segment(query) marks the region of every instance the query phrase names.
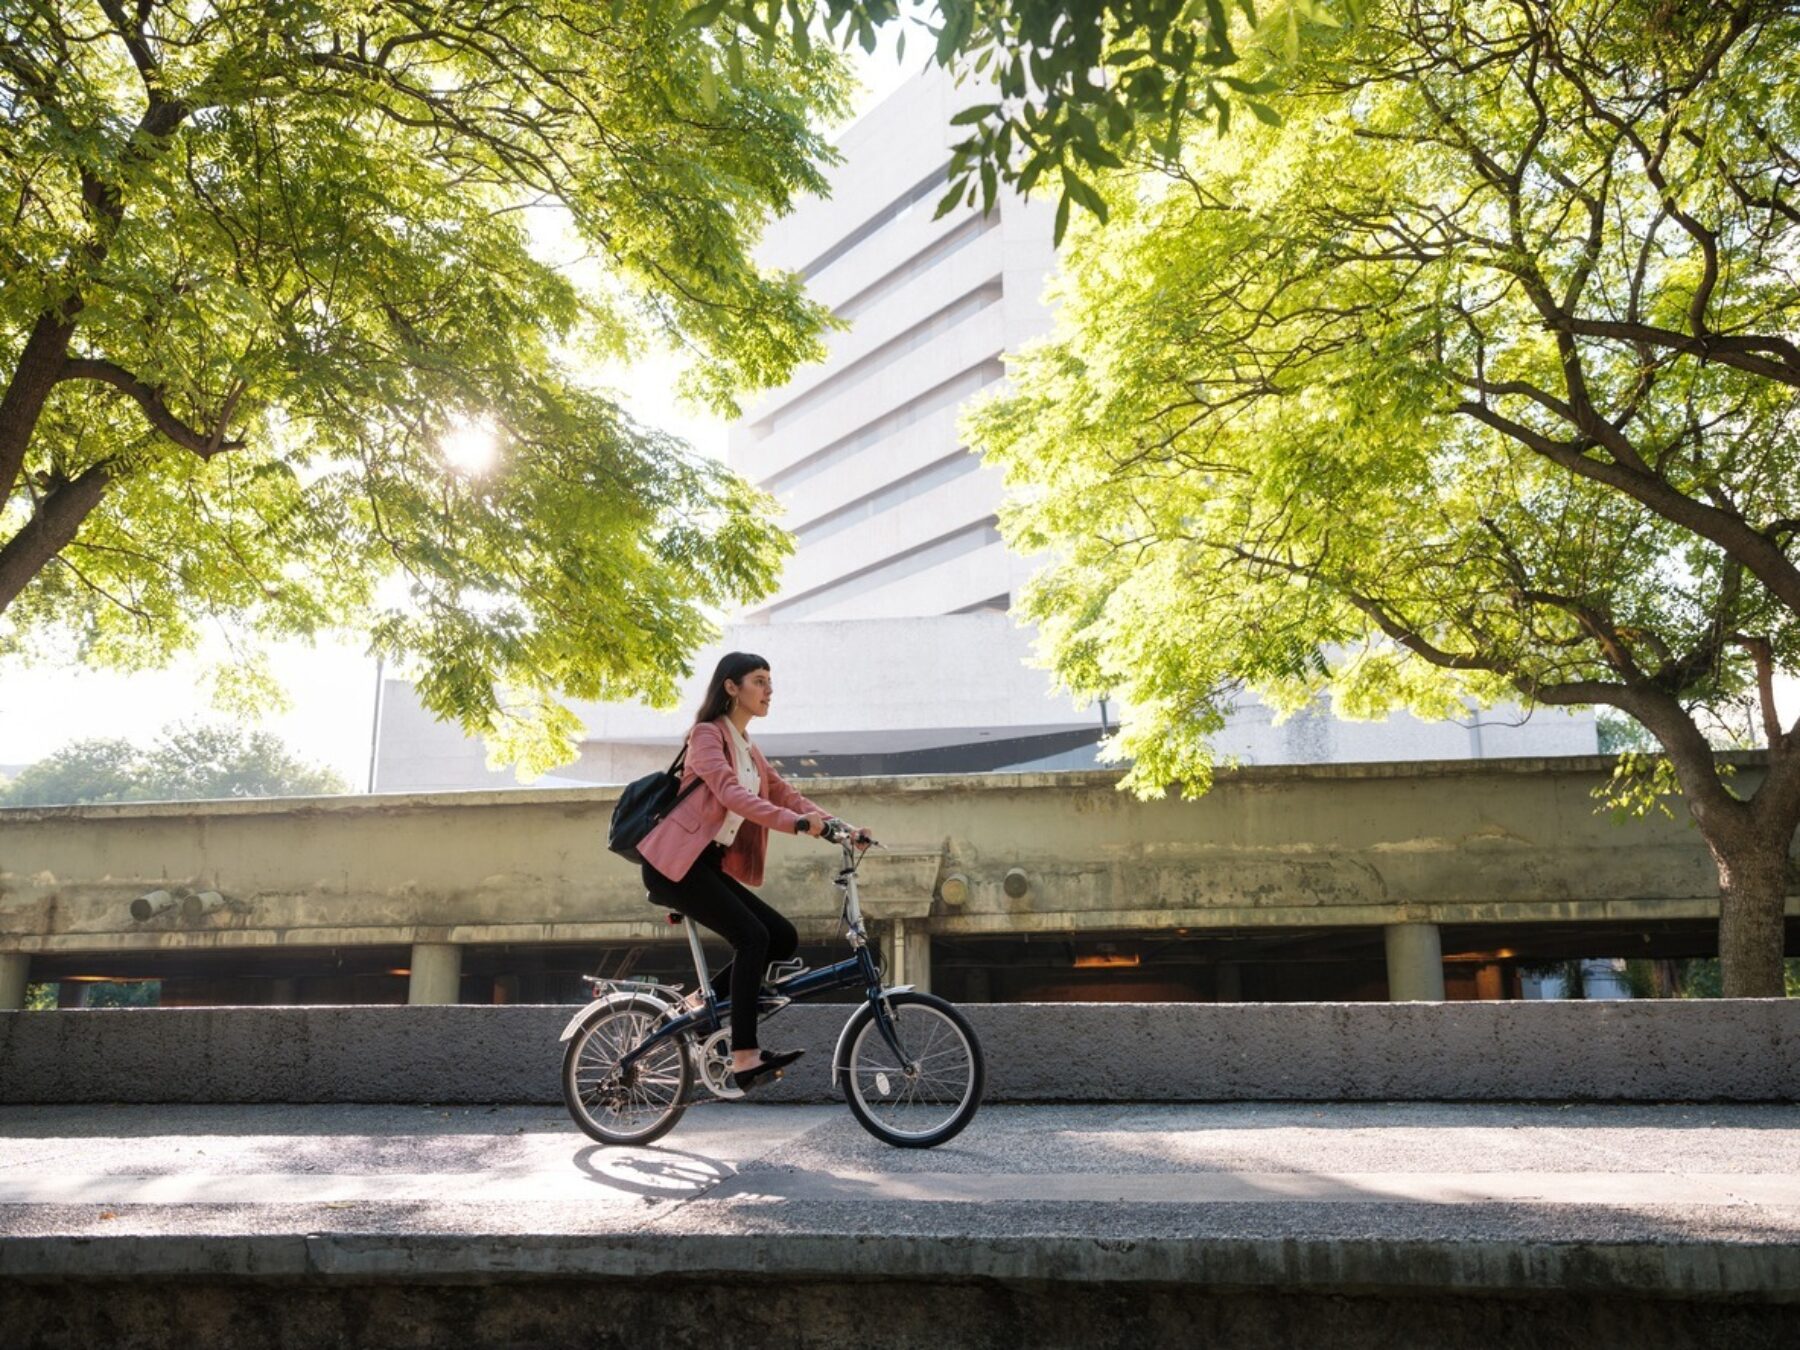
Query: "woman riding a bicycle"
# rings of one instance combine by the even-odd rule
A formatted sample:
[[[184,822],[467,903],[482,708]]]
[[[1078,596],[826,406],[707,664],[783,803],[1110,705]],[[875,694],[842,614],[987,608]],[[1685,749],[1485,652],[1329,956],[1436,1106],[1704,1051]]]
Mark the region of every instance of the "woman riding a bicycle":
[[[758,996],[768,965],[792,957],[799,943],[795,927],[749,888],[761,884],[769,830],[822,836],[827,814],[784,781],[748,737],[749,722],[769,713],[773,681],[768,663],[756,654],[733,652],[720,659],[688,737],[682,788],[687,795],[639,844],[643,880],[652,901],[693,919],[731,942],[734,958],[717,973],[713,987],[718,998],[730,997],[732,1070],[736,1087],[746,1089],[799,1058],[802,1050],[770,1051],[758,1047]]]

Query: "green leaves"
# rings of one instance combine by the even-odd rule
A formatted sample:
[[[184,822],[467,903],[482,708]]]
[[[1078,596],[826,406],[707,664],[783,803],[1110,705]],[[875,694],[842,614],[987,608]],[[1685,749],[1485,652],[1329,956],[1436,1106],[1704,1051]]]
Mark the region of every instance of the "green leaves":
[[[1249,2],[1229,8],[1220,0],[1104,0],[1089,6],[1054,0],[935,0],[924,22],[934,41],[933,61],[980,76],[1001,96],[958,112],[951,124],[972,130],[952,151],[950,191],[940,204],[940,214],[977,198],[989,209],[1000,182],[1029,193],[1054,168],[1065,227],[1072,205],[1099,216],[1099,180],[1142,151],[1173,157],[1184,127],[1193,122],[1228,132],[1234,108],[1245,106],[1263,123],[1279,115],[1262,97],[1279,86],[1271,66],[1294,63],[1307,43],[1334,37],[1360,4],[1294,0],[1260,16]],[[785,0],[728,0],[723,9],[702,5],[706,18],[769,37],[786,32],[804,53],[815,25],[846,47],[853,41],[872,51],[878,26],[899,21],[896,0]]]
[[[1752,333],[1759,344],[1800,328],[1800,283],[1780,264],[1800,239],[1774,168],[1800,150],[1800,119],[1775,56],[1800,43],[1800,22],[1784,16],[1732,45],[1724,19],[1701,20],[1677,51],[1557,6],[1554,33],[1530,28],[1539,10],[1468,11],[1450,28],[1415,7],[1370,7],[1369,27],[1306,37],[1295,68],[1274,64],[1218,82],[1252,112],[1223,137],[1191,125],[1159,171],[1113,172],[1086,189],[1060,165],[1059,239],[1075,206],[1110,220],[1063,253],[1056,332],[1009,364],[1009,391],[970,412],[963,433],[1008,479],[1001,528],[1013,548],[1054,557],[1019,602],[1061,680],[1079,695],[1111,692],[1134,711],[1115,747],[1135,759],[1132,788],[1204,787],[1214,767],[1208,731],[1243,687],[1284,711],[1327,697],[1341,716],[1446,718],[1501,699],[1543,709],[1612,700],[1687,747],[1749,743],[1758,725],[1752,659],[1761,642],[1777,670],[1800,664],[1800,610],[1776,590],[1796,565],[1795,533],[1783,534],[1783,561],[1753,568],[1706,503],[1748,522],[1800,519],[1800,370],[1729,368],[1684,344],[1700,296],[1713,332]],[[1697,231],[1674,227],[1641,159],[1585,122],[1596,100],[1666,158]],[[1266,10],[1264,26],[1322,22],[1303,4]],[[1571,75],[1556,64],[1593,42],[1595,66]],[[1614,334],[1633,311],[1665,336]],[[1692,91],[1661,102],[1649,72]],[[1616,466],[1655,466],[1656,492]],[[1495,66],[1481,82],[1466,76],[1478,58]],[[1516,183],[1492,166],[1524,164]],[[1710,769],[1683,784],[1706,791]]]
[[[0,612],[0,650],[27,651],[52,633],[73,634],[94,664],[155,666],[192,647],[206,618],[263,636],[364,631],[392,661],[418,671],[428,706],[541,767],[569,757],[567,698],[669,697],[713,610],[765,595],[789,544],[765,500],[719,466],[628,417],[595,381],[590,361],[680,350],[694,395],[728,414],[743,391],[778,383],[818,352],[823,316],[793,277],[765,272],[751,254],[766,221],[821,185],[832,152],[814,128],[843,114],[848,81],[836,53],[776,43],[761,53],[720,30],[726,7],[604,0],[539,13],[451,3],[430,10],[279,1],[192,18],[158,9],[158,85],[190,101],[168,136],[134,134],[150,95],[119,38],[43,6],[9,19],[7,71],[57,68],[57,83],[19,97],[0,129],[0,206],[9,222],[0,258],[0,390],[19,376],[26,338],[54,304],[80,299],[67,356],[108,363],[129,378],[57,382],[37,418],[1,429],[0,450],[0,580],[24,585]],[[88,470],[103,484],[63,549],[24,568],[17,546]],[[444,447],[459,417],[498,428],[498,458],[486,472],[452,471]],[[278,693],[250,666],[221,683],[221,699],[265,707]],[[117,219],[100,214],[83,173],[115,193]]]
[[[72,742],[46,758],[24,768],[9,784],[0,785],[0,806],[13,807],[131,801],[186,800],[341,793],[348,789],[333,771],[296,758],[279,738],[267,732],[248,732],[236,727],[176,725],[165,729],[147,752],[124,739],[92,739]]]

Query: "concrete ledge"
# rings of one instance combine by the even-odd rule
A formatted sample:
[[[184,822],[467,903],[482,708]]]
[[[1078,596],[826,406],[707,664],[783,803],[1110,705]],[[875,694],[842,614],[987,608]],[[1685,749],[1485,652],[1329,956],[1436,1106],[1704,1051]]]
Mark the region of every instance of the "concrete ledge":
[[[463,1235],[314,1233],[305,1235],[172,1235],[70,1238],[0,1238],[0,1281],[72,1279],[118,1281],[204,1276],[217,1279],[373,1281],[408,1284],[564,1279],[599,1280],[768,1278],[772,1280],[851,1279],[932,1284],[941,1281],[1052,1281],[1085,1284],[1201,1285],[1213,1289],[1272,1289],[1364,1294],[1418,1292],[1615,1294],[1667,1299],[1751,1299],[1764,1303],[1800,1304],[1800,1247],[1686,1239],[1664,1243],[1314,1238],[1139,1238],[1123,1241],[1080,1235],[963,1236],[866,1234],[851,1242],[838,1233],[740,1234]]]
[[[1021,1004],[968,1006],[987,1058],[991,1101],[1421,1100],[1800,1101],[1800,999],[1584,1003],[1120,1005]],[[559,1098],[560,1031],[574,1007],[521,1005],[94,1010],[0,1013],[0,1103],[155,1102],[556,1102]],[[769,1024],[768,1043],[809,1049],[799,1071],[760,1095],[772,1102],[830,1101],[829,1061],[846,1004],[789,1008]]]

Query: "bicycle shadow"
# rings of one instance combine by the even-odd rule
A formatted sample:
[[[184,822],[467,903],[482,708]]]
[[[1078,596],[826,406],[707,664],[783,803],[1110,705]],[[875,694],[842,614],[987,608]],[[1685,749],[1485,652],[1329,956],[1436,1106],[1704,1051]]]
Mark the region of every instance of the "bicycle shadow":
[[[580,1149],[571,1160],[589,1181],[615,1191],[660,1199],[692,1198],[737,1175],[737,1169],[729,1163],[705,1155],[664,1148],[623,1150],[596,1144]]]

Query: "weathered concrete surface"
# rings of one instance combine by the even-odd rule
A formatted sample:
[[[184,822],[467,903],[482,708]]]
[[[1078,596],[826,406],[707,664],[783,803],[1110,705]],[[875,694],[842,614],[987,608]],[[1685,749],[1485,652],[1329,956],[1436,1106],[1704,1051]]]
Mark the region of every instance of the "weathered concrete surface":
[[[1673,1000],[1630,1002],[1493,1002],[1440,1004],[1015,1004],[966,1007],[986,1054],[990,1101],[1479,1100],[1800,1101],[1800,1000]],[[553,1102],[559,1100],[560,1031],[574,1007],[467,1006],[100,1010],[0,1013],[0,1102]],[[813,1004],[787,1008],[768,1022],[765,1044],[806,1047],[808,1057],[764,1097],[791,1102],[832,1100],[829,1060],[849,1006]]]
[[[890,847],[864,863],[864,907],[873,920],[902,918],[913,936],[1173,928],[1248,929],[1390,924],[1693,919],[1717,914],[1717,872],[1689,824],[1653,816],[1621,826],[1596,811],[1591,793],[1611,772],[1612,760],[1599,758],[1264,767],[1223,774],[1205,799],[1143,802],[1118,791],[1116,772],[831,780],[808,784],[808,792],[836,812],[873,828]],[[637,872],[603,848],[616,788],[0,810],[0,952],[52,953],[441,943],[678,941],[644,900]],[[808,839],[775,838],[764,893],[814,941],[837,937],[837,906],[829,880],[836,853]],[[175,903],[139,922],[129,902],[150,891],[221,894],[217,909]],[[948,875],[966,878],[966,899],[948,903],[939,890]],[[1749,755],[1739,773],[1753,783],[1761,761]],[[1022,871],[1023,893],[1008,893],[1007,872]]]
[[[696,1112],[657,1148],[604,1150],[547,1108],[246,1107],[8,1108],[0,1111],[0,1310],[11,1346],[537,1346],[684,1345],[1104,1346],[1187,1344],[1198,1331],[1234,1346],[1294,1345],[1297,1334],[1331,1345],[1790,1346],[1800,1325],[1800,1107],[1416,1106],[1388,1105],[991,1107],[944,1149],[891,1151],[862,1132],[841,1108],[734,1105]]]

